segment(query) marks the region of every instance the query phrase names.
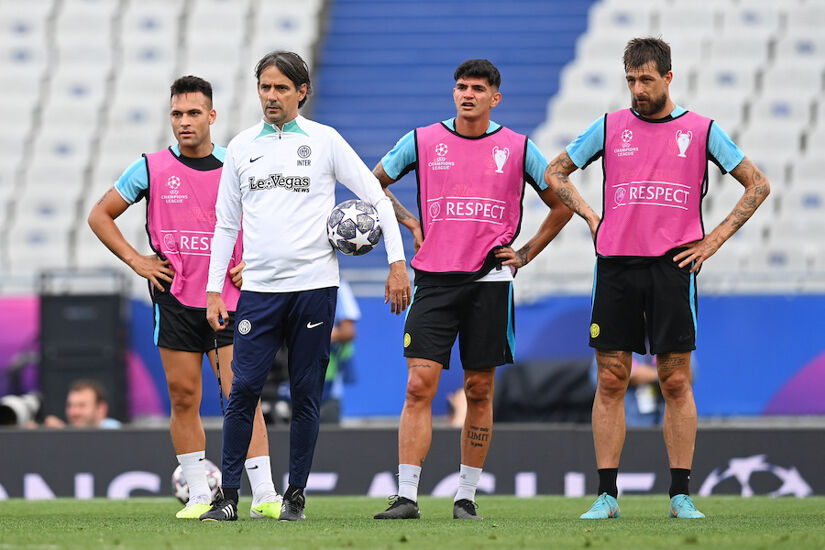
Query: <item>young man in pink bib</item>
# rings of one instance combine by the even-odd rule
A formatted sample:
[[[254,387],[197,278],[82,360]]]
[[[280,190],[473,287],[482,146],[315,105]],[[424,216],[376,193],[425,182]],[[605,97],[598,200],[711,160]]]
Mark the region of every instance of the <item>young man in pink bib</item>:
[[[175,146],[145,155],[133,163],[92,209],[88,221],[94,233],[118,257],[138,274],[148,280],[154,306],[155,342],[159,349],[167,380],[171,405],[170,435],[191,494],[186,506],[176,514],[180,519],[196,519],[210,509],[211,497],[205,470],[205,436],[199,412],[202,388],[201,378],[203,355],[207,354],[214,370],[219,359],[222,388],[227,397],[233,381],[231,366],[233,354],[232,331],[213,332],[206,319],[206,289],[211,246],[216,216],[215,205],[226,149],[211,142],[210,127],[217,115],[212,105],[212,88],[208,82],[198,77],[187,76],[178,79],[171,86],[170,122],[177,142]],[[255,429],[245,465],[253,492],[253,502],[250,514],[252,518],[279,517],[281,498],[274,489],[271,473],[267,432],[259,406],[255,416]],[[154,254],[143,256],[124,238],[114,222],[127,208],[143,198],[147,200],[147,229]],[[238,238],[222,292],[230,312],[234,312],[240,292],[230,279],[232,273],[240,277],[241,242]],[[234,313],[230,313],[226,322],[234,324]]]
[[[587,221],[594,239],[597,256],[589,344],[594,347],[598,366],[598,381],[592,416],[594,441],[599,478],[598,498],[582,519],[619,518],[617,475],[625,434],[624,396],[630,379],[632,353],[646,354],[645,336],[650,341],[650,352],[656,355],[660,386],[665,400],[664,436],[671,469],[670,516],[678,518],[703,518],[690,499],[689,484],[698,418],[691,386],[691,352],[695,347],[697,297],[695,276],[704,262],[747,221],[771,191],[768,180],[714,121],[676,105],[669,96],[669,85],[672,79],[670,46],[658,38],[637,38],[628,43],[623,57],[632,108],[607,114],[595,122],[550,163],[544,178],[568,206]],[[706,236],[701,217],[701,202],[706,190],[708,160],[743,184],[744,193],[728,217]],[[585,203],[567,176],[578,168],[583,168],[601,156],[604,175],[602,217]]]
[[[460,483],[454,504],[454,518],[479,520],[474,498],[492,436],[492,407],[495,367],[514,361],[513,272],[533,259],[564,226],[573,214],[542,181],[547,161],[530,139],[490,120],[491,111],[501,100],[499,71],[487,60],[469,60],[460,65],[454,75],[456,83],[453,93],[457,113],[455,118],[414,130],[404,136],[373,170],[395,206],[397,219],[413,232],[417,252],[411,264],[415,270],[415,289],[405,325],[404,350],[408,368],[406,399],[399,426],[399,492],[387,510],[374,516],[378,519],[419,519],[417,500],[419,478],[432,438],[432,405],[442,369],[449,368],[451,349],[458,335],[467,408],[461,439]],[[529,183],[552,210],[536,235],[517,252],[510,248],[520,228],[525,183]],[[414,168],[418,177],[420,222],[385,188]]]

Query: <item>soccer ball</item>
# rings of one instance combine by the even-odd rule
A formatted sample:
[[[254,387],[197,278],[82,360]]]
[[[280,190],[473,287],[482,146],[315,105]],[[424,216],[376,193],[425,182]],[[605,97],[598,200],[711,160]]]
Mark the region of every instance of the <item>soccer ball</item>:
[[[333,248],[347,255],[358,256],[368,253],[377,245],[382,235],[382,231],[375,208],[366,202],[359,200],[348,200],[339,204],[333,209],[328,218],[327,227],[329,241]]]
[[[173,494],[185,505],[189,499],[189,487],[183,475],[181,466],[179,464],[172,474],[172,482]],[[221,482],[221,473],[215,464],[207,459],[204,459],[208,484],[211,492],[211,500],[214,500],[220,490]]]

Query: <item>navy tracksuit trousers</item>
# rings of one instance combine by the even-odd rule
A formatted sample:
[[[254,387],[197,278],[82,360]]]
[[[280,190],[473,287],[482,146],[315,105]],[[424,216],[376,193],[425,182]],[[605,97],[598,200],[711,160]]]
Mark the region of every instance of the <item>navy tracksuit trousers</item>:
[[[234,353],[232,368],[234,378],[223,424],[222,487],[239,488],[244,464],[252,434],[254,412],[275,356],[282,343],[287,343],[292,411],[290,435],[289,485],[304,488],[311,468],[320,423],[320,407],[327,365],[329,360],[331,331],[333,327],[337,296],[337,287],[282,293],[241,292],[235,316]]]

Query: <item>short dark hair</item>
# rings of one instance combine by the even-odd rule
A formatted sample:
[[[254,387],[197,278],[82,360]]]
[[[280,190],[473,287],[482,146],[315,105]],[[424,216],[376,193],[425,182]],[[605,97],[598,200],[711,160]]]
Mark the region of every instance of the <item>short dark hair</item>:
[[[487,59],[472,59],[464,62],[457,68],[454,74],[454,78],[456,81],[461,78],[467,77],[476,78],[485,78],[490,86],[499,89],[501,82],[501,78],[499,70]]]
[[[103,402],[108,403],[107,393],[103,385],[96,380],[88,379],[80,379],[73,382],[68,389],[68,393],[71,393],[81,391],[88,389],[92,390],[95,395],[95,401],[98,405]],[[181,92],[185,94],[189,92]]]
[[[210,108],[212,107],[213,94],[211,84],[207,81],[199,77],[191,75],[187,75],[179,78],[174,81],[170,88],[170,100],[173,96],[189,93],[195,93],[200,92],[208,99],[208,103]]]
[[[637,69],[645,65],[651,61],[655,63],[659,73],[663,76],[671,70],[671,49],[668,43],[659,38],[649,37],[643,38],[635,38],[629,41],[624,51],[624,67],[626,72],[632,69]]]
[[[263,71],[270,66],[276,66],[281,73],[291,80],[297,89],[300,89],[301,85],[306,84],[306,95],[299,103],[299,108],[303,106],[307,99],[311,94],[312,90],[308,66],[301,56],[294,52],[280,50],[267,53],[257,64],[255,70],[256,81],[260,82],[260,78]]]

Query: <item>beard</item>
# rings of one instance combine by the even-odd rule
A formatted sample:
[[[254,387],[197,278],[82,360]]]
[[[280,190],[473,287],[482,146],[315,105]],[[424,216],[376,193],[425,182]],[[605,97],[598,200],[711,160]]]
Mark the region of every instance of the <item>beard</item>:
[[[644,106],[640,106],[635,97],[632,97],[632,106],[641,116],[649,116],[658,113],[664,108],[667,103],[667,94],[663,94],[656,98],[650,98]]]

